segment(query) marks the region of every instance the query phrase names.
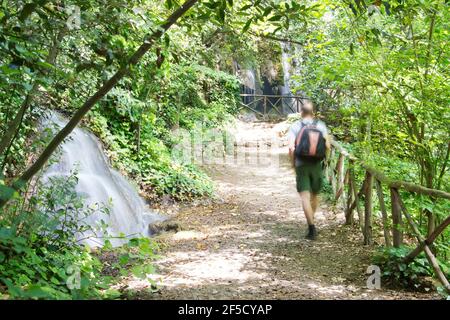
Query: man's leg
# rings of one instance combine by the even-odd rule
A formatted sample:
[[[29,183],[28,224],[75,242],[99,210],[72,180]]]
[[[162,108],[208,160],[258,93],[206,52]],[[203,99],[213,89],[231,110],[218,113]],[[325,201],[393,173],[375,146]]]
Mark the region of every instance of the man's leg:
[[[312,196],[310,192],[308,191],[301,191],[300,195],[305,216],[307,220],[308,226],[308,232],[306,236],[307,239],[311,240],[315,240],[317,236],[317,233],[314,222],[314,215],[315,211],[314,211],[317,206],[314,208],[312,205]]]
[[[309,166],[302,166],[297,168],[296,167],[297,177],[297,190],[301,198],[303,208],[306,219],[308,223],[308,233],[306,236],[307,239],[314,240],[316,237],[317,233],[315,229],[314,222],[314,212],[311,201],[311,179],[310,170]]]
[[[308,225],[314,225],[314,210],[312,206],[311,197],[311,193],[308,191],[303,191],[299,193],[302,201],[302,204],[304,212]]]
[[[319,205],[319,194],[322,188],[323,182],[323,178],[322,165],[323,164],[319,163],[312,168],[311,173],[311,205],[314,213],[316,213],[317,209]]]
[[[319,205],[319,197],[318,193],[311,193],[311,205],[313,213],[313,217],[316,212]]]
[[[314,223],[314,216],[316,212],[319,205],[319,195],[322,185],[322,167],[320,162],[310,167],[309,177],[310,179],[311,192],[309,197],[310,201],[310,205],[312,214],[311,215],[312,217],[311,224],[308,220],[309,226],[309,232],[306,238],[313,240],[317,238],[317,232]]]

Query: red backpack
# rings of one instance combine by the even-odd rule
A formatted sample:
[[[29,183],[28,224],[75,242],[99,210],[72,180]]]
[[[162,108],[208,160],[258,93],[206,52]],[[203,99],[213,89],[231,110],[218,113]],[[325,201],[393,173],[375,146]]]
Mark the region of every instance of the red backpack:
[[[295,156],[300,159],[307,160],[313,160],[320,161],[324,159],[325,157],[326,146],[325,139],[321,130],[318,129],[318,121],[319,120],[315,119],[312,124],[303,124],[295,142]]]

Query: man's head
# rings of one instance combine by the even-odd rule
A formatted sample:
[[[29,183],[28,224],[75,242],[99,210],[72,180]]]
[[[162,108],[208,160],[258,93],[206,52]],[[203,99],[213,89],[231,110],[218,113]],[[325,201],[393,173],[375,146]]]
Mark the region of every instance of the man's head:
[[[309,117],[313,116],[314,112],[314,107],[313,102],[309,100],[305,100],[302,105],[301,108],[301,116],[304,117]]]

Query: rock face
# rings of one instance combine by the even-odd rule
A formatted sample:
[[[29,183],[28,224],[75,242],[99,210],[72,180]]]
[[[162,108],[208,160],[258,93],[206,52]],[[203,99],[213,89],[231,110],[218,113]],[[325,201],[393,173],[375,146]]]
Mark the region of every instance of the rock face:
[[[241,94],[246,95],[242,97],[242,102],[247,105],[260,112],[277,108],[284,116],[295,112],[298,106],[298,102],[290,97],[295,96],[304,96],[304,92],[299,89],[301,86],[302,63],[303,49],[300,45],[295,45],[290,43],[280,42],[279,46],[267,45],[260,46],[258,50],[261,55],[258,63],[252,66],[235,60],[233,62],[233,70],[236,76],[240,79],[241,85]],[[283,100],[276,97],[269,97],[267,101],[262,101],[258,95],[273,96],[284,96]]]

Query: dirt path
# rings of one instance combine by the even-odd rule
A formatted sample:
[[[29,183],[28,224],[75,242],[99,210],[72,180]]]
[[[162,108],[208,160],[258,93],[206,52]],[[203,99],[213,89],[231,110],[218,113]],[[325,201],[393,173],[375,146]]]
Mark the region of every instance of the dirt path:
[[[158,272],[154,277],[161,289],[156,293],[148,296],[143,289],[145,285],[138,281],[129,284],[136,293],[136,298],[159,299],[433,299],[437,295],[394,291],[385,289],[377,290],[366,290],[366,270],[370,262],[370,254],[374,248],[363,246],[358,231],[343,225],[343,213],[333,212],[323,204],[316,216],[319,233],[319,239],[313,242],[304,239],[306,224],[295,188],[294,174],[287,161],[285,142],[280,136],[287,125],[253,124],[240,123],[234,134],[241,148],[241,158],[236,164],[230,156],[227,163],[207,165],[206,169],[217,185],[218,199],[208,203],[193,204],[173,209],[177,219],[185,229],[181,232],[162,234],[159,239],[166,244],[162,254],[163,258],[157,262]],[[272,156],[272,165],[268,165],[261,158],[267,159],[268,154]],[[255,161],[258,149],[260,154],[260,164]],[[259,137],[259,150],[253,137]],[[245,163],[246,154],[252,164]],[[260,152],[270,144],[271,149]]]

